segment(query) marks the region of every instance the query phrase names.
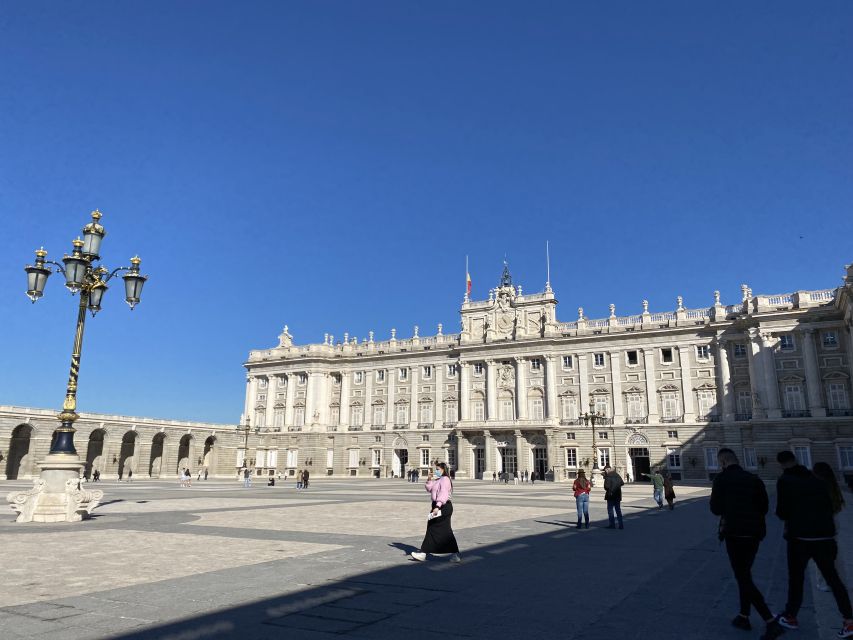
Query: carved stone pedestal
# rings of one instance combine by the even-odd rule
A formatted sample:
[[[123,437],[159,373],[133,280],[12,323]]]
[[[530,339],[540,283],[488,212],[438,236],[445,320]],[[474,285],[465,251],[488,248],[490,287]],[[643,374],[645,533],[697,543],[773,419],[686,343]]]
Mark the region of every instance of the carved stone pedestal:
[[[601,470],[597,468],[593,468],[591,472],[591,483],[593,487],[598,487],[603,485]]]
[[[99,490],[85,490],[80,487],[80,471],[83,465],[77,456],[61,455],[48,455],[39,466],[41,470],[40,477],[34,481],[32,490],[10,492],[6,497],[12,509],[19,513],[16,522],[68,522],[79,521],[89,516],[91,511],[97,507],[103,497],[103,492]]]

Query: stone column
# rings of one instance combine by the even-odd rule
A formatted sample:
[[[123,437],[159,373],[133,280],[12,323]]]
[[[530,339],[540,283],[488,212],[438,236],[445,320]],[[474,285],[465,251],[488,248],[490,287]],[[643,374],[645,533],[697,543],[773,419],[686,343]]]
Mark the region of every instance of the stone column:
[[[457,454],[457,464],[456,466],[457,476],[462,477],[473,478],[473,470],[470,466],[471,462],[471,447],[469,442],[461,430],[456,430]]]
[[[274,415],[274,410],[275,398],[277,387],[277,377],[273,375],[268,376],[267,391],[266,413],[265,422],[267,428],[274,428],[275,424]]]
[[[386,416],[385,416],[388,429],[392,429],[396,419],[395,393],[396,389],[396,371],[393,369],[389,369],[386,375],[388,392],[387,395]]]
[[[340,418],[339,423],[341,428],[344,430],[349,426],[350,420],[350,398],[351,372],[347,371],[342,371],[341,374]]]
[[[719,388],[718,397],[720,403],[723,422],[730,422],[734,420],[735,411],[734,404],[734,393],[731,381],[731,372],[729,358],[729,346],[727,342],[718,337],[716,341],[717,351],[717,375]]]
[[[848,367],[851,378],[853,381],[853,317],[848,321],[847,328],[848,332],[847,341],[847,345]]]
[[[460,384],[459,394],[460,402],[460,421],[466,421],[470,420],[470,379],[471,369],[469,364],[461,361],[459,366]]]
[[[531,471],[532,466],[532,460],[530,443],[524,436],[523,432],[520,430],[516,430],[515,433],[517,446],[518,464],[519,474],[525,470]]]
[[[517,411],[516,415],[519,420],[524,420],[528,419],[527,395],[526,368],[527,361],[524,357],[520,356],[515,358],[516,364],[516,393]]]
[[[444,368],[446,364],[442,362],[434,366],[435,393],[433,395],[434,399],[433,422],[435,428],[442,428],[445,420],[444,409],[444,381]]]
[[[315,402],[314,400],[316,383],[315,378],[315,372],[309,370],[307,373],[305,402],[305,424],[303,428],[305,431],[314,421]]]
[[[253,419],[253,413],[252,409],[253,403],[253,391],[254,379],[251,375],[247,375],[246,380],[246,389],[244,409],[244,421],[247,419]]]
[[[819,371],[819,367],[815,345],[815,330],[812,328],[807,328],[801,332],[801,338],[803,343],[808,404],[812,417],[822,417],[826,416],[826,409],[823,402],[822,386]]]
[[[296,374],[288,373],[287,376],[286,392],[285,415],[285,426],[292,426],[294,422],[294,408],[296,384]]]
[[[614,424],[620,424],[624,423],[624,416],[622,390],[621,371],[621,352],[617,351],[610,352],[612,382],[613,404],[613,410]]]
[[[577,354],[580,390],[578,410],[581,415],[589,411],[589,380],[587,362],[588,353]]]
[[[747,333],[748,337],[748,358],[749,372],[752,400],[752,414],[754,418],[761,419],[766,417],[767,400],[764,381],[765,379],[764,368],[761,356],[761,347],[757,328],[750,328]]]
[[[772,419],[775,418],[781,418],[780,396],[775,364],[775,359],[773,351],[776,341],[769,333],[762,333],[761,335],[765,377],[765,392],[767,399],[767,417]]]
[[[484,479],[492,480],[492,474],[496,472],[495,460],[496,454],[496,446],[495,441],[488,430],[484,430],[484,434],[485,446],[484,451],[485,463]]]
[[[409,427],[412,429],[416,429],[420,419],[419,412],[419,381],[420,365],[411,366],[410,384],[411,382],[410,405]]]
[[[545,355],[546,367],[546,394],[547,416],[548,421],[553,424],[557,418],[557,396],[556,373],[556,358],[552,355]]]
[[[692,345],[678,345],[682,389],[684,422],[692,422],[696,421],[696,412],[693,392],[690,360],[691,350],[696,347]]]
[[[369,429],[373,422],[373,408],[372,401],[373,379],[375,375],[375,371],[366,370],[364,373],[365,388],[363,424],[365,429]]]
[[[646,388],[648,419],[649,424],[657,423],[659,419],[658,415],[657,395],[655,365],[655,349],[651,347],[646,347],[642,349],[644,358],[644,365]]]
[[[496,373],[496,364],[495,360],[486,360],[487,372],[487,420],[492,421],[497,420],[497,396]]]

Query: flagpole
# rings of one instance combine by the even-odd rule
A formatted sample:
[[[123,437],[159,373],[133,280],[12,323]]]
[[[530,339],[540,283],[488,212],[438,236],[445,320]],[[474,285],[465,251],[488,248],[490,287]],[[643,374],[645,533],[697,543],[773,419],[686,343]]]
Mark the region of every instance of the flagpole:
[[[550,273],[550,261],[549,242],[550,241],[546,240],[546,292],[551,292]]]
[[[466,256],[465,279],[465,292],[464,301],[467,302],[469,301],[469,284],[468,286],[469,278],[469,259],[467,253]]]

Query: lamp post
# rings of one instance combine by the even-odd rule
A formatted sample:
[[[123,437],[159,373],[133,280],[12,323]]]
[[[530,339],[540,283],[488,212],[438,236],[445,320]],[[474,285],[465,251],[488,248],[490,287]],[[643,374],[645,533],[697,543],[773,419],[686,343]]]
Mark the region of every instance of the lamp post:
[[[605,416],[601,414],[593,412],[586,412],[579,417],[585,425],[592,427],[593,464],[591,475],[592,475],[591,481],[593,486],[598,486],[600,482],[600,477],[601,471],[598,465],[598,456],[596,434],[596,425],[600,422],[604,420]]]
[[[140,260],[138,256],[130,258],[130,266],[119,267],[111,271],[100,263],[100,248],[106,232],[100,221],[102,214],[97,209],[91,213],[92,221],[82,228],[83,238],[72,240],[72,253],[63,257],[62,264],[46,259],[47,253],[42,247],[35,252],[35,264],[26,266],[27,280],[27,295],[33,303],[43,296],[47,279],[53,272],[49,265],[53,265],[65,278],[65,287],[74,295],[79,294],[78,313],[72,351],[70,370],[62,410],[57,417],[61,424],[54,432],[48,456],[40,466],[41,472],[32,490],[9,494],[8,499],[19,513],[17,522],[40,521],[76,521],[88,516],[90,511],[95,508],[103,495],[102,491],[80,491],[77,481],[82,466],[74,444],[74,423],[78,418],[76,400],[83,338],[87,311],[94,317],[100,310],[103,298],[113,277],[122,272],[125,285],[125,299],[132,310],[140,301],[141,291],[148,277],[140,273]]]

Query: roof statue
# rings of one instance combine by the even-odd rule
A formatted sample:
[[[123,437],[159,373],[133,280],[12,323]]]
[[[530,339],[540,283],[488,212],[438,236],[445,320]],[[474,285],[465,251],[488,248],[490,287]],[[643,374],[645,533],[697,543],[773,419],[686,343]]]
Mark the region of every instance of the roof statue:
[[[512,287],[512,281],[510,273],[508,268],[508,264],[506,260],[504,260],[504,266],[501,278],[500,285],[502,287]]]

